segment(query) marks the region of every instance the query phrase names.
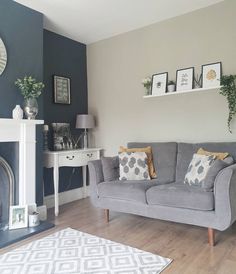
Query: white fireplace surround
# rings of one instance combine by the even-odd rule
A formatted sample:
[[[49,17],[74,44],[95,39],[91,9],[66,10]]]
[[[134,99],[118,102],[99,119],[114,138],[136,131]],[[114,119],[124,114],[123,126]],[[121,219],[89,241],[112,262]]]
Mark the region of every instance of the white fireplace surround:
[[[6,119],[0,118],[0,142],[19,142],[19,205],[34,204],[36,200],[36,186],[35,188],[36,182],[36,126],[45,122],[42,120],[29,120],[21,119],[23,120]]]

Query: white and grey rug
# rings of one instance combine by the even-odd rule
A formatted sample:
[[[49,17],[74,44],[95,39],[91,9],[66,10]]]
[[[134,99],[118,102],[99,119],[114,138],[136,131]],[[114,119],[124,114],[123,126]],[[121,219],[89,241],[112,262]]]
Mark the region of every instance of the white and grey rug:
[[[150,253],[98,237],[68,228],[48,236],[30,243],[12,251],[0,256],[0,274],[80,274],[155,274],[160,273],[171,263],[171,259],[166,258]]]

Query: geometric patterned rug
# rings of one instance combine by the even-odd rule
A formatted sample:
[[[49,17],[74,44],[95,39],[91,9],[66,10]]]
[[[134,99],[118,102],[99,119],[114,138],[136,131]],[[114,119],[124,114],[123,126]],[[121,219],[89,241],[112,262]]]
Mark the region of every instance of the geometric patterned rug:
[[[19,248],[0,256],[0,273],[3,274],[155,274],[160,273],[170,264],[172,260],[147,252],[95,236],[69,228],[60,231],[38,240],[32,242]]]

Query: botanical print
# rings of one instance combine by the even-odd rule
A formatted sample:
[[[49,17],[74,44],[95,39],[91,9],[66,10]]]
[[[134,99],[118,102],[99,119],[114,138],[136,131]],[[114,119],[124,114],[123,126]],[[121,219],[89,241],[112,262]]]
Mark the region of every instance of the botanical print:
[[[221,68],[221,64],[219,61],[218,63],[208,64],[202,66],[202,87],[205,88],[210,88],[219,87],[220,85],[221,77],[222,73]]]
[[[212,80],[216,79],[216,75],[217,75],[215,70],[212,69],[208,71],[206,75],[207,80]]]

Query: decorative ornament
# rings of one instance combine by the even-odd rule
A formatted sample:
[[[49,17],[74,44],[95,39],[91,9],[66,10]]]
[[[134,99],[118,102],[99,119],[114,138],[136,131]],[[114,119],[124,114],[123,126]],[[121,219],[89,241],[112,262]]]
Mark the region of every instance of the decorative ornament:
[[[7,63],[7,52],[4,44],[1,38],[0,39],[0,74],[1,76],[4,71],[6,67]]]

